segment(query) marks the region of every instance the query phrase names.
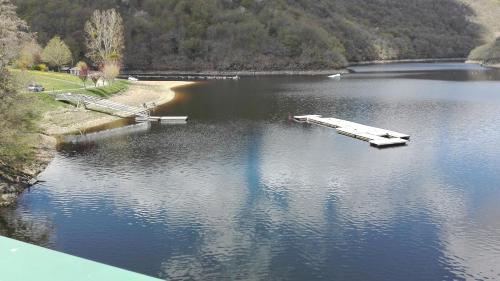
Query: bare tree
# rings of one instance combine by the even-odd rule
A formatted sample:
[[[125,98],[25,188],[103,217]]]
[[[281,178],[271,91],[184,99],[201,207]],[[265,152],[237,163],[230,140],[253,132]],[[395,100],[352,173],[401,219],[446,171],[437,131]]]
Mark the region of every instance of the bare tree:
[[[108,62],[104,64],[101,71],[105,80],[109,83],[113,83],[116,77],[119,75],[120,71],[120,66],[118,63],[114,62]]]
[[[89,72],[89,68],[87,64],[83,61],[81,61],[77,63],[76,67],[78,70],[78,76],[81,80],[82,81],[85,88],[86,88],[86,81],[88,80]]]
[[[60,70],[60,67],[69,63],[70,63],[72,58],[70,49],[60,38],[59,36],[55,36],[49,41],[47,45],[44,49],[42,53],[42,60],[47,63],[51,66],[56,67]]]
[[[35,39],[32,39],[24,44],[21,48],[16,64],[19,68],[24,69],[32,67],[37,64],[41,62],[41,57],[42,49]]]
[[[88,73],[90,74],[88,75],[93,82],[95,87],[97,87],[99,81],[103,76],[104,75],[100,72],[95,71],[95,72]]]
[[[0,68],[2,68],[19,54],[19,47],[26,41],[30,39],[31,35],[28,31],[28,27],[26,23],[18,18],[16,11],[16,7],[8,0],[0,0]]]
[[[106,11],[96,10],[93,14],[90,19],[85,25],[86,43],[88,51],[87,56],[97,65],[102,65],[108,61],[115,61],[120,62],[122,58],[124,49],[124,36],[123,34],[124,30],[122,17],[120,15],[115,9],[105,10]]]

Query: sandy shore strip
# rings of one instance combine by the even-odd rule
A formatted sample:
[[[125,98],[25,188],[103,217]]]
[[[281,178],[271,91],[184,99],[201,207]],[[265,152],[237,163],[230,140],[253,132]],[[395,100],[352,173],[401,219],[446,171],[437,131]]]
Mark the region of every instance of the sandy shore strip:
[[[113,96],[110,100],[120,103],[135,106],[141,106],[144,104],[151,104],[153,103],[157,106],[167,103],[174,99],[175,95],[174,88],[189,85],[195,83],[188,81],[138,81],[132,83],[129,88],[125,93]]]
[[[45,134],[53,136],[76,133],[85,133],[88,129],[120,120],[120,117],[107,114],[79,108],[69,107],[71,108],[63,108],[46,113],[42,119],[41,126]],[[111,97],[110,100],[121,103],[133,106],[143,106],[145,103],[150,109],[167,103],[174,99],[175,95],[174,88],[185,86],[195,83],[188,81],[137,81],[131,83],[127,91],[123,93]]]

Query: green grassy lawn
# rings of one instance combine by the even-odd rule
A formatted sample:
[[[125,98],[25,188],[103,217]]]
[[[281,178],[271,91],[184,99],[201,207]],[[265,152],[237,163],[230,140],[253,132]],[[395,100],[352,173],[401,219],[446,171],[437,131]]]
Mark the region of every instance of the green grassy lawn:
[[[49,94],[53,92],[56,93],[68,91],[73,93],[93,95],[105,98],[127,89],[129,84],[127,80],[116,79],[111,85],[96,88],[91,80],[89,80],[84,84],[79,77],[67,73],[47,72],[13,69],[9,69],[16,79],[19,85],[21,93],[27,92],[26,86],[33,83],[42,85],[46,90],[42,93],[33,93],[31,94],[42,95],[45,93]]]
[[[97,96],[103,98],[108,98],[113,95],[127,90],[130,83],[126,80],[118,79],[116,79],[112,84],[107,86],[94,88],[95,87],[72,91],[72,93],[80,94]]]
[[[33,83],[42,85],[45,89],[45,91],[49,91],[68,90],[81,88],[88,87],[92,87],[93,85],[92,81],[87,81],[84,86],[83,82],[81,81],[79,77],[65,73],[47,72],[14,69],[10,69],[11,73],[16,77],[16,79],[19,83],[22,92],[26,92],[26,86]]]
[[[129,83],[127,80],[116,79],[111,85],[100,87],[95,87],[92,81],[86,81],[85,86],[79,77],[65,73],[47,72],[13,69],[8,69],[12,73],[19,86],[19,90],[22,94],[36,99],[36,106],[41,112],[52,110],[58,107],[65,106],[65,104],[54,100],[55,95],[62,92],[70,92],[76,94],[80,94],[97,96],[103,98],[107,98],[113,95],[127,90]],[[26,86],[32,83],[39,84],[45,88],[44,92],[38,93],[28,92]]]

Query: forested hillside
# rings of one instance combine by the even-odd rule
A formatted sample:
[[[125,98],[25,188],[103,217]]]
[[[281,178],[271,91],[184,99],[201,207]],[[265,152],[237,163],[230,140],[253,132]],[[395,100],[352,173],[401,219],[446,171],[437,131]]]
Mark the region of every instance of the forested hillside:
[[[500,37],[492,42],[488,43],[477,48],[473,50],[469,56],[469,60],[476,61],[489,65],[496,65],[500,63]]]
[[[16,0],[19,15],[26,20],[37,34],[39,40],[43,45],[54,35],[60,35],[70,46],[76,60],[84,56],[83,25],[95,8],[118,8],[124,18],[126,47],[124,61],[125,67],[130,69],[169,70],[233,70],[320,69],[338,67],[350,62],[383,59],[466,57],[471,49],[480,44],[480,27],[469,20],[473,14],[472,9],[456,0],[220,0]]]

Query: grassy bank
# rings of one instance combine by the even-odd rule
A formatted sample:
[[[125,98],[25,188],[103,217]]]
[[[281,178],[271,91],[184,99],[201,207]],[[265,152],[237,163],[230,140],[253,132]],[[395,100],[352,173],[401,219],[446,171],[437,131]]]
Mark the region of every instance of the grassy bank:
[[[28,186],[34,177],[45,168],[53,156],[56,143],[54,136],[57,132],[50,132],[46,129],[52,126],[61,126],[72,125],[75,121],[67,113],[75,113],[75,108],[69,105],[54,100],[55,95],[62,92],[91,95],[107,98],[127,90],[129,86],[129,82],[125,80],[117,80],[109,86],[95,87],[91,81],[84,84],[77,76],[63,73],[32,71],[23,71],[15,69],[8,69],[10,75],[4,73],[3,78],[8,80],[4,80],[2,91],[15,94],[7,95],[9,99],[0,104],[0,108],[3,112],[3,117],[0,121],[0,207],[12,204],[20,193]],[[81,115],[80,119],[86,118],[92,120],[110,116],[80,109],[76,113]],[[27,86],[33,83],[41,85],[47,90],[39,93],[27,92]]]
[[[67,73],[46,72],[26,70],[8,69],[14,77],[20,93],[31,100],[31,103],[38,115],[55,109],[67,107],[64,103],[58,102],[54,100],[56,94],[64,92],[70,92],[76,94],[82,94],[96,96],[104,98],[108,98],[118,93],[126,91],[129,86],[129,81],[117,79],[110,85],[100,87],[96,87],[91,80],[84,82],[78,77]],[[37,84],[44,87],[46,91],[38,93],[28,92],[26,87],[30,84]]]
[[[10,120],[3,120],[13,124],[22,124],[22,126],[17,126],[17,129],[7,130],[9,126],[5,125],[1,135],[5,138],[14,140],[4,144],[0,150],[4,164],[16,167],[20,169],[31,164],[36,158],[37,151],[40,146],[39,134],[47,134],[44,127],[46,116],[53,112],[57,112],[63,110],[70,110],[74,107],[54,100],[55,95],[62,92],[67,92],[97,96],[106,98],[121,92],[126,91],[129,85],[128,81],[122,80],[116,80],[112,85],[101,87],[94,87],[93,83],[87,81],[85,84],[76,76],[64,73],[33,71],[23,71],[16,69],[8,69],[14,81],[12,88],[17,88],[18,93],[15,102],[11,101],[11,105],[5,109],[8,113]],[[39,93],[28,92],[26,86],[33,83],[41,85],[47,90]]]
[[[14,76],[18,84],[20,92],[27,93],[27,86],[30,84],[39,84],[45,88],[44,94],[50,94],[64,92],[70,92],[74,93],[99,96],[100,97],[108,97],[119,92],[126,90],[129,84],[128,81],[117,79],[109,86],[95,87],[92,81],[88,80],[85,83],[77,76],[65,73],[35,71],[27,70],[11,69],[9,70]]]

